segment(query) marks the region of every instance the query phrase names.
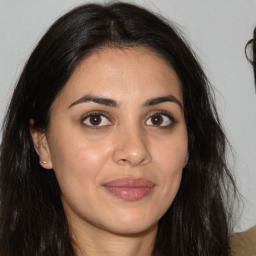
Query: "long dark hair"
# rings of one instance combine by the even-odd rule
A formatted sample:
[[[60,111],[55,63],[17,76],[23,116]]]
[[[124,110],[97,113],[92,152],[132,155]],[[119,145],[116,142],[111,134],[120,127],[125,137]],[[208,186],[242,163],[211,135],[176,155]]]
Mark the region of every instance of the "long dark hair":
[[[188,255],[192,256],[213,255],[220,256],[228,255],[229,216],[225,208],[227,188],[225,184],[234,185],[231,175],[226,165],[225,155],[226,139],[221,127],[212,97],[211,88],[204,73],[192,51],[178,34],[172,24],[140,7],[123,3],[114,3],[106,5],[90,4],[81,6],[67,13],[53,24],[35,49],[24,68],[13,95],[3,126],[3,137],[1,146],[0,185],[1,208],[0,213],[0,256],[52,256],[74,256],[67,220],[60,198],[60,189],[53,171],[47,171],[41,167],[31,139],[29,120],[34,119],[34,129],[46,130],[50,121],[50,108],[57,95],[62,89],[79,63],[89,54],[100,47],[125,47],[144,46],[155,52],[170,63],[178,75],[182,85],[185,114],[189,144],[189,161],[184,170],[180,188],[174,201],[160,221],[154,249],[155,253],[175,256]]]

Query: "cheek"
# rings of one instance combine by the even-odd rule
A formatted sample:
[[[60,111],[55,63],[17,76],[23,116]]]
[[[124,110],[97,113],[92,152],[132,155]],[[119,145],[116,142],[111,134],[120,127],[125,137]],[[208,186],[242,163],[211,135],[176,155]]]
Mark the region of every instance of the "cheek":
[[[78,215],[85,204],[90,206],[90,208],[94,207],[92,201],[95,201],[95,187],[97,187],[100,179],[101,172],[108,158],[108,151],[103,149],[99,151],[99,145],[91,144],[86,145],[83,143],[73,140],[68,143],[68,146],[64,146],[57,143],[54,148],[55,153],[53,159],[53,166],[56,177],[62,193],[62,200],[64,207],[67,207],[66,212],[67,213],[71,211],[68,209],[73,209],[71,212],[75,211]]]
[[[102,162],[101,159],[104,160],[107,156],[108,152],[108,148],[103,141],[98,140],[93,140],[83,132],[79,127],[75,129],[65,129],[64,131],[60,130],[57,132],[53,130],[50,139],[50,146],[51,158],[53,162],[53,166],[57,169],[59,165],[64,166],[69,166],[69,168],[77,167],[81,164],[81,168],[90,168],[91,165],[99,164]]]
[[[161,143],[156,143],[154,146],[155,150],[155,157],[160,165],[161,165],[164,171],[168,172],[172,170],[177,171],[181,170],[185,167],[187,160],[188,152],[188,148],[187,135],[185,132],[179,136],[174,136],[171,138],[161,141]]]
[[[156,152],[155,157],[159,170],[161,173],[161,182],[163,185],[163,191],[167,196],[171,195],[171,198],[175,196],[179,188],[181,180],[183,169],[185,167],[187,160],[187,139],[186,135],[179,137],[171,139],[173,140],[166,141],[159,145]]]
[[[79,189],[79,184],[87,185],[90,186],[95,183],[100,172],[103,168],[109,158],[109,152],[108,147],[104,147],[104,143],[99,144],[95,142],[85,141],[81,136],[77,137],[72,134],[72,138],[68,137],[61,137],[61,140],[56,139],[52,141],[50,149],[52,162],[55,173],[60,186],[63,192],[67,190],[72,189],[76,190]]]
[[[187,153],[187,144],[185,139],[184,142],[176,144],[167,142],[158,147],[158,151],[156,151],[155,158],[156,170],[158,171],[159,185],[159,190],[156,196],[155,201],[155,205],[154,212],[157,217],[158,215],[158,221],[162,217],[171,205],[175,198],[180,186],[182,175],[183,170]]]

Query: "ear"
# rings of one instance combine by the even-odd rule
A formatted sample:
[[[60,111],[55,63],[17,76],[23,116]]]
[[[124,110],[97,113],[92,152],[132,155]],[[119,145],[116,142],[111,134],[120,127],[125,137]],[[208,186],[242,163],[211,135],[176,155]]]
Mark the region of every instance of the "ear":
[[[184,165],[183,168],[185,168],[188,162],[189,158],[189,153],[188,151],[184,161]]]
[[[52,163],[50,153],[50,151],[47,139],[45,132],[43,132],[38,129],[34,127],[34,120],[30,120],[30,132],[34,146],[35,149],[39,157],[39,163],[43,168],[48,169],[52,169]]]

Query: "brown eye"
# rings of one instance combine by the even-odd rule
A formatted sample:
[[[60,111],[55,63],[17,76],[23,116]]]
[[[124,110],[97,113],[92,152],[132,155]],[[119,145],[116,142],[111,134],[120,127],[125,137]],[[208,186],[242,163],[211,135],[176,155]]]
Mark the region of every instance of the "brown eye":
[[[102,119],[100,115],[93,115],[89,117],[89,121],[91,125],[99,125],[100,124]]]
[[[157,125],[157,126],[161,125],[163,121],[163,117],[160,115],[155,115],[151,117],[151,122],[153,125]]]
[[[87,117],[83,119],[82,123],[86,125],[87,126],[92,126],[90,127],[96,126],[100,127],[102,126],[106,126],[111,124],[108,118],[101,114],[93,113],[95,114],[91,114],[87,116]]]
[[[149,126],[153,126],[166,127],[171,126],[174,122],[174,120],[172,116],[168,114],[158,113],[154,113],[156,114],[151,115],[147,121],[146,122],[147,125]]]

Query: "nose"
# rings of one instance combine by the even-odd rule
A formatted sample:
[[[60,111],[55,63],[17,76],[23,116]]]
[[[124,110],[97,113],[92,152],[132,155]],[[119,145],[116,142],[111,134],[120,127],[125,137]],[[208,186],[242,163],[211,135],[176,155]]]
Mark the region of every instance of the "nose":
[[[150,162],[152,159],[150,152],[148,143],[145,135],[142,131],[129,129],[124,130],[119,133],[119,136],[117,136],[116,141],[114,148],[113,155],[113,159],[117,164],[126,165],[130,165],[131,167],[135,167],[140,165],[144,165]]]

